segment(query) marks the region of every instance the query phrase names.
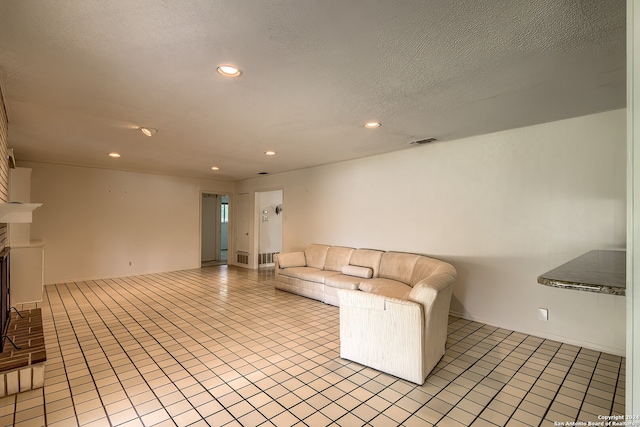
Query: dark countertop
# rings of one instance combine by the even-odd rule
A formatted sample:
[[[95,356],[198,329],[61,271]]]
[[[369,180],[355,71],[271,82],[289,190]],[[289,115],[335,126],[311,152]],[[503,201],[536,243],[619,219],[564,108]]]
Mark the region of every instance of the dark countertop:
[[[538,283],[549,286],[561,288],[624,296],[626,288],[626,250],[593,250],[545,273],[538,277]]]

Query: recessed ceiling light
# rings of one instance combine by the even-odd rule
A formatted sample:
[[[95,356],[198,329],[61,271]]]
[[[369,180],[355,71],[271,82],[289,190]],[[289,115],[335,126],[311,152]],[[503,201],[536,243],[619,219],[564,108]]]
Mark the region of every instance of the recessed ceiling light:
[[[241,75],[242,75],[242,71],[238,68],[232,65],[226,64],[225,64],[218,66],[217,71],[221,74],[228,77],[237,77]]]
[[[211,169],[211,170],[218,171],[220,168],[216,166],[212,166]]]
[[[275,151],[266,151],[264,154],[268,156],[274,156],[276,154]]]
[[[369,122],[364,125],[367,128],[372,129],[377,128],[381,126],[381,123],[377,122]]]
[[[156,134],[157,133],[157,129],[145,127],[139,127],[139,130],[145,135],[149,137],[150,137]]]
[[[120,154],[115,152],[112,152],[108,154],[110,157],[115,158],[120,158],[121,156]]]

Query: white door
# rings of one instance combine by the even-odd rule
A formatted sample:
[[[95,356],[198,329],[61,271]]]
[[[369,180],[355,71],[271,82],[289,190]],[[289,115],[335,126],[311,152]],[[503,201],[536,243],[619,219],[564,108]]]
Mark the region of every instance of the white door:
[[[251,214],[250,205],[250,196],[247,192],[243,194],[239,194],[236,198],[236,203],[234,217],[236,220],[235,232],[236,236],[236,251],[248,254],[250,251],[250,242],[249,238]]]
[[[218,259],[216,248],[217,244],[216,233],[216,226],[218,221],[217,214],[217,206],[218,196],[213,194],[202,193],[202,204],[201,227],[202,231],[201,246],[201,262],[213,261]]]

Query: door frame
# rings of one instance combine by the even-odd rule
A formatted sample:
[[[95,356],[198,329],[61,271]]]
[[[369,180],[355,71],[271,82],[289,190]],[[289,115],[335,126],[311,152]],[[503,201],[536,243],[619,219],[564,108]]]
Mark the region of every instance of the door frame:
[[[203,196],[206,194],[215,195],[219,198],[226,196],[228,199],[228,210],[229,208],[227,231],[227,263],[228,265],[231,251],[231,244],[229,236],[231,228],[231,203],[232,195],[229,193],[214,191],[200,190],[199,197],[199,234],[198,257],[198,266],[202,265],[203,214]],[[215,244],[216,258],[220,258],[221,246],[221,220],[220,213],[216,211],[216,227],[214,232]]]

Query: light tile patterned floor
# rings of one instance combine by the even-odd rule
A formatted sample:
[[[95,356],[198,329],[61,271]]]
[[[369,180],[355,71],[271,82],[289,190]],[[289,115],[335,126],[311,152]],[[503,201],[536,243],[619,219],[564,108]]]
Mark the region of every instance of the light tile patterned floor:
[[[553,425],[552,421],[595,420],[598,415],[624,414],[624,358],[614,356],[451,317],[446,354],[422,387],[339,358],[339,308],[273,289],[273,273],[222,266],[187,271],[47,286],[42,306],[48,357],[45,388],[0,399],[0,426],[223,426],[432,426],[526,426]]]

